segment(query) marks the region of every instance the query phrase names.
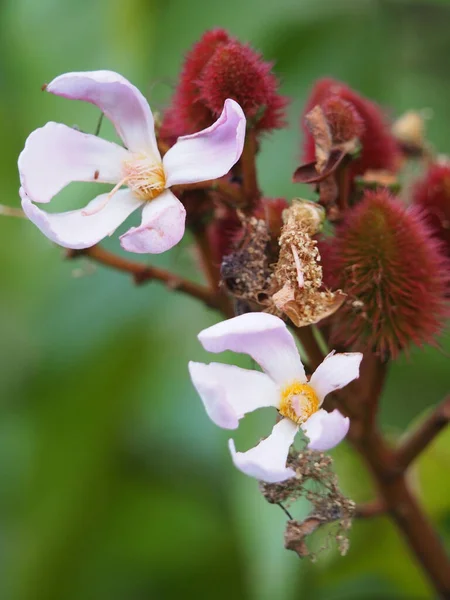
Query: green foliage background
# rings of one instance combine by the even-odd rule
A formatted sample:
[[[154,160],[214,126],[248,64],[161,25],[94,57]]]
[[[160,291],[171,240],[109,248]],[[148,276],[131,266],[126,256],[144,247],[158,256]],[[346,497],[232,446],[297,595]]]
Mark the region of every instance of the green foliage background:
[[[207,359],[196,340],[197,331],[215,322],[217,315],[189,299],[168,292],[157,284],[135,288],[126,276],[81,262],[71,263],[27,221],[4,218],[0,220],[1,259],[0,340],[0,598],[7,600],[135,600],[179,598],[263,600],[418,599],[434,597],[395,529],[384,519],[354,524],[349,555],[342,559],[334,549],[324,552],[315,565],[283,550],[284,514],[263,501],[254,482],[233,469],[226,446],[228,435],[209,422],[188,380],[187,361]],[[259,162],[262,186],[268,195],[298,196],[300,189],[289,182],[299,154],[298,118],[309,87],[317,76],[332,74],[387,106],[394,116],[409,108],[432,107],[435,117],[429,123],[430,140],[443,152],[449,151],[449,3],[387,0],[159,0],[3,0],[0,6],[0,118],[2,203],[18,206],[16,159],[30,131],[52,119],[93,131],[99,114],[93,107],[39,93],[40,86],[62,72],[106,68],[119,71],[147,92],[154,110],[162,107],[169,97],[184,53],[205,29],[221,25],[262,51],[267,59],[274,60],[286,94],[292,97],[289,128],[266,138]],[[383,426],[394,438],[449,390],[448,354],[429,348],[397,361],[390,375],[382,408]],[[411,474],[411,482],[446,541],[450,540],[450,435],[443,433]],[[344,443],[335,453],[343,489],[356,500],[371,499],[371,482],[357,459]],[[195,277],[195,261],[187,238],[179,248],[147,260]],[[250,417],[236,437],[239,448],[246,448],[269,430],[271,417],[264,414]],[[93,196],[90,186],[74,185],[61,202],[80,203]],[[106,244],[117,251],[116,236]],[[300,505],[296,514],[305,514],[307,507]],[[448,335],[441,343],[450,350]]]

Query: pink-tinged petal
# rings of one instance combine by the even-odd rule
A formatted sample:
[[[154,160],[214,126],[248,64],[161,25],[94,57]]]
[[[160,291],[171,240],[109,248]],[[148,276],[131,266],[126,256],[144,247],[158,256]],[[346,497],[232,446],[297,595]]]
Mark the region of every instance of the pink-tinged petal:
[[[277,384],[282,384],[294,380],[305,382],[306,378],[304,368],[302,364],[293,338],[283,321],[277,317],[264,313],[248,313],[221,322],[201,332],[198,337],[204,348],[208,351],[217,353],[229,350],[236,352],[249,354]]]
[[[143,211],[141,225],[133,228],[121,236],[120,241],[123,248],[129,252],[158,254],[168,250],[174,246],[180,241],[184,234],[185,228],[185,210],[182,204],[169,190],[166,190],[154,200],[145,204]]]
[[[167,187],[180,184],[187,184],[205,181],[221,177],[226,174],[239,159],[242,153],[245,136],[246,119],[240,106],[234,100],[226,99],[223,112],[215,123],[209,127],[195,134],[179,137],[175,145],[167,151],[163,159],[163,163],[166,175],[166,183]]]
[[[310,417],[301,427],[309,439],[308,448],[315,451],[326,451],[338,445],[345,437],[349,429],[350,423],[349,418],[344,416],[336,409],[330,413],[326,412],[324,409],[320,409]]]
[[[28,138],[24,148],[19,157],[18,162],[21,184],[29,198],[35,202],[45,203],[50,201],[57,193],[72,181],[79,181],[111,183],[117,183],[122,177],[122,161],[127,159],[129,153],[122,147],[92,135],[83,133],[59,123],[49,122],[43,127],[32,132]]]
[[[119,190],[115,194],[103,208],[91,215],[83,215],[84,211],[94,211],[103,204],[108,194],[101,194],[93,200],[83,210],[75,210],[62,213],[47,213],[31,202],[21,188],[22,207],[27,217],[52,241],[64,247],[74,249],[83,249],[94,245],[107,236],[114,232],[117,227],[135,210],[143,203],[128,190]]]
[[[235,466],[247,475],[269,483],[273,483],[280,482],[296,476],[294,469],[286,467],[286,463],[289,449],[293,442],[296,434],[298,430],[298,426],[289,419],[283,419],[275,425],[270,436],[261,442],[255,447],[246,452],[236,452],[235,445],[233,440],[229,440],[229,447]]]
[[[105,70],[98,71],[66,73],[57,77],[46,87],[46,91],[67,98],[85,101],[96,105],[113,123],[117,132],[129,150],[133,152],[151,152],[155,158],[160,158],[154,131],[154,119],[147,101],[140,91],[126,79],[117,73]]]
[[[327,394],[335,390],[342,388],[355,379],[359,378],[359,368],[363,355],[360,353],[343,353],[335,354],[333,350],[323,361],[312,375],[309,383],[315,391],[320,403],[322,403]]]
[[[203,402],[208,415],[215,424],[226,429],[236,429],[241,418],[246,414],[262,407],[276,406],[278,401],[278,394],[277,387],[271,379],[263,373],[244,369],[232,365],[215,363],[208,364],[189,362],[189,369],[192,381]]]

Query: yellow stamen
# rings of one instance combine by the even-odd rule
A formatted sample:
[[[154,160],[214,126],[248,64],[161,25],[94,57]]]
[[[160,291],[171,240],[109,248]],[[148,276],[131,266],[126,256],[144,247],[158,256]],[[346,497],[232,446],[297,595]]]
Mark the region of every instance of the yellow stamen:
[[[306,421],[309,417],[319,409],[319,400],[313,388],[308,384],[295,381],[282,389],[280,405],[278,409],[281,415],[290,419],[294,422],[300,425]]]
[[[152,160],[147,154],[135,154],[128,160],[124,161],[124,171],[128,187],[132,190],[135,195],[142,200],[147,201],[151,201],[162,192],[165,188],[166,181],[163,166],[161,162]]]

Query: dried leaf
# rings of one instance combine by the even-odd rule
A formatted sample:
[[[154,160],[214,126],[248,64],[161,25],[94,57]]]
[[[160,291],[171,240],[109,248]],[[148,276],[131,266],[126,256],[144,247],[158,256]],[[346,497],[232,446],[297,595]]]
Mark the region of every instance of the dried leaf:
[[[332,146],[332,136],[331,131],[324,113],[322,109],[318,104],[311,111],[306,114],[305,118],[305,122],[314,139],[315,143],[316,169],[321,174],[328,162]]]

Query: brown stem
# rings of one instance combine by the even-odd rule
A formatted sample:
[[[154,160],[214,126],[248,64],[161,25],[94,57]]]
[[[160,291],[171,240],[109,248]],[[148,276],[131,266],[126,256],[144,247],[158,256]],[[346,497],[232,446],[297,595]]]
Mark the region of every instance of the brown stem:
[[[323,361],[325,357],[314,335],[312,326],[304,326],[306,327],[295,328],[295,333],[303,347],[308,358],[308,363],[311,370],[314,371]]]
[[[380,495],[385,503],[388,511],[407,541],[409,546],[442,599],[450,599],[450,563],[438,536],[408,487],[404,473],[399,474],[395,472],[394,456],[391,450],[385,446],[383,439],[378,434],[372,434],[370,438],[354,441],[357,448],[366,461],[376,481]]]
[[[362,504],[356,505],[355,510],[355,518],[370,518],[378,516],[385,514],[387,509],[384,500],[378,499]]]
[[[68,250],[66,256],[71,259],[83,256],[87,256],[93,260],[101,264],[129,274],[131,275],[136,283],[140,284],[151,281],[159,281],[163,283],[170,289],[180,291],[203,302],[210,307],[221,310],[221,302],[216,293],[204,286],[188,280],[158,267],[150,266],[123,258],[112,253],[97,245],[83,250]]]
[[[245,203],[245,197],[239,187],[223,179],[215,179],[217,180],[212,180],[190,184],[172,186],[171,190],[172,190],[174,194],[178,196],[186,191],[195,190],[216,191],[221,193],[230,204],[237,208],[242,207]]]
[[[255,205],[260,196],[257,178],[256,163],[256,154],[257,148],[255,131],[251,128],[248,128],[244,148],[241,157],[240,162],[242,170],[243,183],[244,195],[245,193],[247,204],[246,209],[249,213]]]
[[[215,264],[212,258],[212,254],[209,241],[204,228],[194,230],[194,235],[196,242],[202,269],[208,282],[209,287],[214,293],[217,300],[218,306],[227,317],[234,317],[234,310],[231,302],[225,291],[221,286],[221,279],[220,266]]]
[[[399,468],[404,472],[414,460],[435,438],[440,433],[442,429],[446,427],[450,421],[450,395],[448,395],[431,413],[404,441],[399,447],[396,453],[396,462]]]

